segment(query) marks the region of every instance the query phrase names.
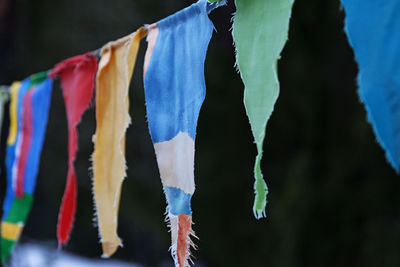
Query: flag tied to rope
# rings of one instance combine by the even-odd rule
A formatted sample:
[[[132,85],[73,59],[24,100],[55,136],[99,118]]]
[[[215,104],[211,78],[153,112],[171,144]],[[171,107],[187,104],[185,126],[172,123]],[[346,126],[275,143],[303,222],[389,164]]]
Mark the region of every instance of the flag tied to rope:
[[[198,117],[205,95],[204,62],[208,46],[214,27],[207,14],[220,4],[210,4],[205,0],[201,0],[194,4],[156,23],[149,26],[148,45],[144,65],[144,82],[148,124],[155,151],[162,182],[167,201],[167,218],[171,232],[171,253],[177,266],[187,266],[190,259],[189,247],[194,245],[189,237],[194,234],[192,228],[192,220],[191,199],[195,190],[194,173],[194,147]]]
[[[121,245],[121,241],[117,234],[118,213],[120,196],[122,182],[126,175],[125,148],[125,132],[131,121],[129,114],[129,100],[128,96],[129,86],[136,59],[140,41],[147,33],[146,28],[142,27],[139,30],[125,37],[107,44],[101,49],[101,57],[96,78],[96,119],[97,125],[96,132],[93,138],[95,149],[93,155],[93,188],[97,219],[103,250],[103,257],[110,257],[116,250]]]
[[[14,82],[10,89],[11,100],[10,107],[10,129],[7,141],[6,156],[7,182],[6,196],[3,205],[3,216],[1,226],[1,258],[4,263],[7,260],[15,244],[19,238],[26,220],[29,214],[33,200],[33,194],[36,183],[41,153],[45,135],[51,98],[52,84],[52,79],[47,78],[47,72],[42,72],[28,78],[21,82]]]
[[[258,153],[256,159],[254,169],[255,182],[254,186],[255,194],[255,199],[253,209],[254,214],[257,219],[265,216],[266,198],[268,190],[261,171],[261,162],[266,125],[273,111],[274,106],[279,94],[279,82],[277,72],[277,62],[280,57],[280,54],[287,40],[291,11],[294,0],[254,0],[250,1],[242,0],[235,0],[237,10],[234,17],[233,36],[236,47],[236,63],[245,86],[244,97],[244,102],[257,148]]]
[[[358,0],[341,0],[346,14],[345,23],[345,31],[348,37],[349,42],[354,51],[355,57],[359,67],[358,82],[360,99],[365,105],[367,111],[368,119],[372,125],[378,141],[385,151],[387,159],[398,174],[400,170],[400,49],[400,2],[396,0],[387,0],[383,1],[375,0],[366,1]]]
[[[65,60],[57,64],[49,74],[50,77],[59,77],[61,82],[62,91],[66,110],[68,125],[68,169],[67,180],[58,220],[57,236],[60,247],[68,242],[74,219],[76,206],[77,188],[77,184],[74,163],[76,157],[76,153],[78,149],[78,135],[76,127],[79,123],[84,112],[89,106],[92,99],[94,87],[94,81],[97,69],[97,58],[90,52],[85,54],[76,56]]]
[[[72,229],[76,207],[77,185],[74,163],[78,146],[77,126],[92,100],[96,81],[96,132],[93,138],[94,145],[93,162],[93,189],[97,219],[104,257],[110,257],[122,243],[117,233],[119,203],[122,183],[126,173],[125,150],[125,132],[130,123],[128,92],[140,40],[147,35],[148,45],[144,65],[144,82],[148,124],[155,151],[167,204],[167,218],[171,232],[171,253],[177,267],[189,266],[190,258],[191,236],[195,236],[192,227],[191,199],[195,191],[194,172],[194,152],[197,122],[200,110],[205,97],[204,61],[214,27],[207,14],[219,6],[225,4],[225,0],[200,1],[158,22],[118,40],[106,44],[100,51],[100,62],[92,52],[70,58],[56,65],[47,78],[47,73],[41,73],[11,86],[10,129],[7,145],[7,195],[4,204],[4,214],[1,226],[2,260],[6,259],[19,236],[31,206],[41,150],[46,127],[51,94],[52,79],[59,77],[66,109],[68,125],[68,169],[67,180],[58,220],[57,237],[60,246],[67,243]],[[260,165],[266,126],[279,93],[279,84],[277,76],[277,61],[286,42],[293,0],[236,0],[237,10],[234,20],[233,35],[237,51],[237,65],[245,85],[244,102],[258,150],[255,166],[255,192],[254,215],[259,218],[265,215],[267,188],[262,176]],[[390,111],[397,110],[391,106]]]

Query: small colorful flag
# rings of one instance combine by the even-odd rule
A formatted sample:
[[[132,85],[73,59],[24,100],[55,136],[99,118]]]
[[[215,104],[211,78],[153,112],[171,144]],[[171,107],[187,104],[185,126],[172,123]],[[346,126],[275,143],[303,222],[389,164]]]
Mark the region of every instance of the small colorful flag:
[[[167,218],[171,232],[171,253],[177,266],[183,267],[189,265],[190,255],[189,247],[194,245],[190,238],[194,233],[192,229],[192,220],[191,199],[195,190],[194,173],[194,147],[198,117],[205,95],[204,63],[208,45],[212,35],[214,27],[208,16],[208,12],[219,5],[209,3],[205,0],[201,0],[196,3],[154,24],[149,26],[148,45],[144,65],[144,85],[149,129],[154,146],[162,182],[168,205],[167,210]]]
[[[94,81],[97,69],[97,58],[91,53],[86,53],[65,60],[57,64],[48,76],[55,78],[57,76],[61,79],[61,84],[66,111],[68,124],[68,168],[67,181],[59,215],[58,222],[57,234],[59,246],[64,245],[68,242],[74,219],[76,206],[77,186],[74,164],[78,147],[78,135],[76,127],[79,123],[84,112],[89,106],[93,97],[94,85]]]
[[[372,125],[378,141],[385,151],[387,159],[398,174],[400,170],[400,56],[400,2],[397,0],[387,0],[383,1],[375,0],[341,0],[346,14],[345,23],[345,31],[348,37],[349,42],[354,51],[355,57],[359,67],[358,82],[360,99],[365,105],[367,111],[368,119]]]
[[[146,28],[142,27],[139,30],[125,37],[107,44],[101,49],[101,57],[96,79],[96,119],[97,125],[96,132],[93,138],[95,149],[93,155],[93,189],[96,208],[96,214],[103,251],[103,257],[110,257],[117,249],[121,245],[121,241],[117,234],[118,215],[120,195],[122,183],[126,175],[125,148],[125,132],[131,121],[129,113],[129,100],[128,95],[130,82],[135,63],[140,41],[147,33]]]
[[[7,144],[6,164],[7,172],[7,184],[6,197],[3,206],[3,215],[1,227],[1,256],[3,263],[7,260],[15,244],[18,240],[21,234],[22,230],[31,208],[33,200],[33,194],[36,183],[41,153],[45,135],[51,98],[52,84],[52,80],[47,77],[47,72],[43,72],[26,79],[21,83],[15,82],[11,87],[10,124],[10,129]]]
[[[255,183],[254,188],[256,194],[253,209],[254,214],[257,219],[265,217],[266,197],[268,193],[268,189],[263,177],[261,170],[261,162],[266,125],[273,111],[274,106],[279,94],[279,82],[277,72],[277,62],[288,37],[289,21],[294,0],[235,0],[237,10],[234,17],[233,36],[236,47],[236,63],[245,86],[244,97],[244,103],[258,151],[254,168]]]

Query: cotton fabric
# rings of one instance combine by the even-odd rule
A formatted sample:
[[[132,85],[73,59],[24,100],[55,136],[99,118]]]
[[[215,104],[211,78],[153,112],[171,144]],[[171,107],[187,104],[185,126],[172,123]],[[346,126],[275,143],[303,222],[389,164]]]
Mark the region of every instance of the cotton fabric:
[[[190,259],[189,247],[193,244],[189,236],[194,234],[191,227],[192,223],[192,213],[190,205],[191,198],[195,190],[194,175],[194,146],[198,116],[205,97],[204,63],[207,49],[214,27],[208,16],[208,12],[215,8],[218,4],[210,4],[205,0],[201,0],[196,3],[154,24],[149,26],[148,43],[144,66],[144,80],[147,115],[150,134],[154,145],[162,182],[168,205],[167,210],[167,218],[171,232],[171,251],[176,266],[188,266]]]
[[[399,36],[400,30],[400,2],[396,0],[384,0],[386,1],[372,0],[365,1],[357,0],[341,0],[346,15],[345,20],[345,30],[350,44],[354,51],[355,57],[359,67],[358,81],[359,93],[361,100],[364,104],[367,111],[368,119],[372,125],[378,141],[385,151],[387,159],[398,174],[400,170],[400,58],[400,40]]]
[[[45,136],[51,97],[52,85],[52,80],[47,77],[47,73],[43,72],[26,79],[21,83],[14,83],[11,87],[10,122],[10,129],[7,144],[6,160],[7,178],[7,183],[6,198],[3,205],[3,215],[1,227],[1,256],[3,263],[8,259],[16,242],[18,241],[31,208],[33,200],[33,195],[40,162],[40,157]]]
[[[94,81],[97,69],[97,58],[90,52],[85,54],[76,56],[65,60],[57,64],[49,74],[52,78],[59,77],[61,84],[66,111],[68,124],[68,169],[67,180],[58,220],[57,235],[59,246],[64,245],[68,242],[70,233],[72,229],[76,208],[77,184],[74,163],[76,157],[76,153],[78,149],[78,133],[76,128],[79,123],[84,112],[89,106],[93,96],[94,85]]]
[[[96,212],[103,251],[103,257],[110,257],[122,243],[117,234],[118,212],[121,188],[123,180],[126,175],[125,148],[125,132],[131,122],[129,111],[129,100],[128,96],[129,86],[136,59],[140,41],[147,33],[146,28],[142,27],[139,30],[125,37],[107,44],[101,49],[101,57],[96,78],[96,117],[97,127],[95,135],[93,137],[95,148],[93,155],[93,189],[96,208]]]
[[[277,72],[277,62],[280,57],[281,52],[287,40],[291,11],[294,0],[235,0],[237,10],[234,17],[233,36],[236,47],[236,63],[245,86],[244,97],[244,103],[258,151],[254,167],[255,185],[254,183],[255,197],[253,211],[256,218],[265,217],[266,197],[268,193],[268,189],[263,177],[261,170],[261,162],[266,125],[273,111],[274,106],[279,94],[279,82]]]

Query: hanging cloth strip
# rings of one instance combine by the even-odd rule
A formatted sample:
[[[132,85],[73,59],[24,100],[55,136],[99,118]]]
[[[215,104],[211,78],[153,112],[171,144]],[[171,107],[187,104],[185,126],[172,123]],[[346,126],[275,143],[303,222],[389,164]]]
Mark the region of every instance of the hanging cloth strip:
[[[3,263],[7,260],[15,244],[19,238],[26,220],[29,214],[33,200],[33,194],[37,177],[41,153],[45,135],[52,90],[52,80],[47,77],[47,72],[43,72],[26,79],[21,83],[15,82],[11,87],[10,122],[10,129],[7,144],[6,166],[7,170],[7,187],[6,196],[3,208],[3,215],[1,227],[1,256]]]
[[[400,10],[400,2],[396,0],[388,0],[384,1],[374,0],[365,1],[357,0],[341,0],[346,14],[345,23],[345,31],[348,37],[349,42],[354,51],[355,57],[359,67],[358,82],[360,98],[365,105],[367,111],[368,119],[372,125],[376,136],[380,144],[384,149],[388,160],[398,174],[400,170],[400,58],[400,18],[399,14]]]
[[[143,26],[139,30],[125,37],[107,44],[101,49],[101,57],[96,79],[96,119],[97,125],[96,132],[93,138],[95,149],[93,155],[93,189],[96,208],[96,213],[103,250],[103,257],[110,257],[117,249],[121,245],[121,241],[117,234],[118,213],[120,196],[122,182],[126,175],[125,148],[125,136],[126,130],[131,122],[129,114],[129,100],[128,95],[130,82],[136,60],[137,53],[141,39],[147,34],[147,30]]]
[[[189,236],[194,234],[192,227],[192,214],[190,202],[195,189],[194,176],[194,146],[198,116],[205,96],[204,62],[208,46],[213,30],[213,25],[208,16],[208,12],[219,5],[209,3],[205,0],[201,0],[187,8],[156,23],[149,27],[148,44],[144,65],[144,83],[148,122],[151,136],[154,146],[162,182],[168,205],[167,210],[167,219],[170,225],[172,242],[171,251],[176,266],[187,266],[190,259],[189,246],[194,246]]]
[[[57,235],[59,246],[64,245],[68,242],[70,234],[73,224],[76,206],[77,186],[74,164],[78,147],[78,135],[76,127],[79,123],[84,112],[89,106],[93,95],[94,81],[97,69],[97,58],[91,53],[76,56],[65,60],[57,64],[48,76],[55,78],[57,75],[60,79],[66,111],[68,124],[68,168],[67,181],[62,202],[58,220]]]
[[[255,183],[254,188],[256,194],[253,209],[254,214],[257,219],[265,216],[266,198],[268,191],[267,186],[263,178],[260,165],[262,156],[266,125],[268,120],[271,115],[279,93],[279,84],[277,72],[277,62],[280,57],[280,54],[287,40],[291,11],[294,0],[254,0],[250,1],[242,0],[235,0],[237,10],[234,17],[233,36],[236,47],[236,62],[245,86],[244,99],[244,103],[258,151],[254,168]]]
[[[10,254],[13,249],[16,240],[18,240],[22,230],[22,226],[20,227],[14,224],[7,224],[8,216],[10,212],[11,206],[16,206],[14,203],[18,204],[22,201],[14,201],[16,197],[14,193],[12,171],[15,159],[15,151],[18,132],[18,109],[19,103],[18,99],[20,89],[28,86],[30,82],[29,77],[22,82],[14,82],[10,88],[10,104],[9,108],[10,120],[10,126],[6,149],[6,156],[7,184],[6,193],[3,204],[3,214],[1,228],[1,259],[3,263],[8,259]],[[26,201],[20,206],[29,208],[30,204],[30,200],[22,199]],[[7,225],[11,226],[8,230]]]

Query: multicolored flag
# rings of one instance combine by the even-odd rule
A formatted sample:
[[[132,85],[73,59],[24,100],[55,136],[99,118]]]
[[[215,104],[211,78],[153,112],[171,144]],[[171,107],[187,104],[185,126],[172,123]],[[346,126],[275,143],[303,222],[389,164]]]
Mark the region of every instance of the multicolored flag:
[[[45,136],[52,91],[52,79],[47,78],[47,72],[43,72],[26,79],[21,83],[17,82],[11,86],[10,123],[10,129],[7,144],[6,160],[7,176],[7,184],[6,197],[3,206],[3,216],[1,226],[1,257],[3,262],[7,260],[15,244],[19,238],[26,220],[29,214],[33,200],[33,194],[39,167],[40,157]]]
[[[204,63],[208,45],[212,35],[214,27],[208,16],[208,12],[219,5],[209,3],[205,0],[201,0],[196,3],[148,27],[148,47],[145,58],[144,67],[144,82],[148,124],[156,155],[162,182],[168,205],[167,212],[172,242],[171,251],[176,266],[187,266],[190,259],[189,247],[194,245],[190,238],[194,233],[192,229],[192,220],[191,199],[195,190],[194,173],[194,147],[198,117],[205,95]]]

